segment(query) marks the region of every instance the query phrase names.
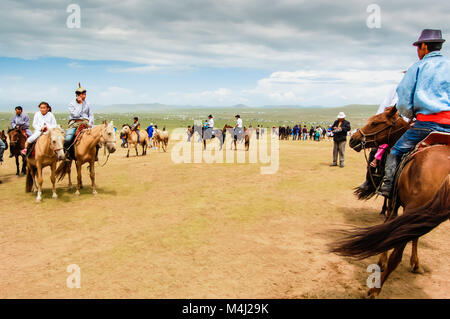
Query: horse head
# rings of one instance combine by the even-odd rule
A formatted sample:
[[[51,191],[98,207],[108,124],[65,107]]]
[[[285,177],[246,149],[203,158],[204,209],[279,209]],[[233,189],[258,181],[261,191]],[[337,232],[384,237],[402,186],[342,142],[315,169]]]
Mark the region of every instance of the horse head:
[[[65,159],[64,146],[64,139],[65,131],[58,125],[57,127],[50,129],[49,128],[50,149],[55,153],[58,158],[58,160],[63,160]]]
[[[114,153],[116,149],[116,136],[114,128],[113,121],[110,121],[108,124],[106,120],[104,123],[104,127],[101,132],[100,143],[106,145],[107,149],[109,153]],[[127,134],[129,133],[129,126],[125,126],[121,129],[123,133],[125,128],[128,128],[128,130]]]
[[[404,120],[399,114],[395,106],[393,106],[388,108],[382,113],[370,117],[366,125],[353,134],[349,142],[349,146],[358,152],[366,147],[371,148],[383,144],[393,145],[409,127],[409,123]]]

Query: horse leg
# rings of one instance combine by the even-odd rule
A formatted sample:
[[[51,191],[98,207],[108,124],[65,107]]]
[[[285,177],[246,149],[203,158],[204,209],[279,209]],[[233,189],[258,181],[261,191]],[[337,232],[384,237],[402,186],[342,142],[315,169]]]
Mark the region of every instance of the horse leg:
[[[386,281],[388,277],[395,269],[401,261],[403,252],[406,245],[406,243],[399,245],[395,247],[389,258],[386,269],[382,272],[380,282],[380,287],[376,287],[372,288],[368,291],[368,297],[373,298],[377,297],[380,293],[383,285],[385,281]]]
[[[15,158],[16,162],[16,175],[19,176],[20,176],[20,165],[18,156],[16,154]]]
[[[380,211],[380,215],[386,216],[387,205],[388,199],[386,198],[384,198],[384,200],[381,212]]]
[[[138,145],[136,142],[135,147],[136,156],[138,156]]]
[[[43,180],[42,171],[42,167],[40,163],[36,163],[37,173],[37,193],[36,202],[40,202],[41,200],[42,188]]]
[[[386,269],[386,265],[388,260],[388,251],[381,253],[379,259],[377,263],[377,264],[380,268],[381,273],[382,272]]]
[[[22,159],[22,174],[25,175],[26,175],[26,167],[27,161],[24,156]]]
[[[82,173],[81,169],[81,165],[80,162],[76,162],[77,174],[77,186],[76,190],[75,195],[78,196],[80,195],[80,191],[82,180],[81,173]]]
[[[56,169],[56,162],[54,162],[51,167],[51,173],[52,191],[53,193],[52,198],[56,199],[58,196],[56,192],[56,177],[55,173]]]
[[[417,238],[412,241],[412,251],[410,261],[410,268],[411,272],[415,273],[419,273],[419,274],[423,273],[423,269],[420,267],[418,255],[418,238]]]
[[[95,182],[95,162],[91,162],[90,165],[90,176],[92,185],[92,189],[93,195],[97,195],[96,187]]]
[[[71,161],[67,164],[65,165],[68,165],[68,173],[67,171],[69,182],[68,186],[69,190],[71,190],[73,186],[72,184],[71,177],[71,169],[72,161]]]

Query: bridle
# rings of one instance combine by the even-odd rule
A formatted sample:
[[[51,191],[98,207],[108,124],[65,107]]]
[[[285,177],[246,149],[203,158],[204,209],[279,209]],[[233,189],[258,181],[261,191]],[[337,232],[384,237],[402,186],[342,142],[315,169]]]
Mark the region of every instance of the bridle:
[[[115,144],[115,140],[113,141],[107,141],[105,137],[104,138],[104,133],[105,133],[108,126],[105,124],[106,125],[105,128],[103,128],[100,134],[101,139],[99,144],[102,145],[113,145]],[[104,164],[101,165],[102,167],[105,166],[108,160],[111,153],[108,149],[108,154],[106,159],[104,163]],[[127,136],[129,135],[127,134],[126,134]],[[115,134],[114,132],[113,134]]]
[[[361,127],[359,131],[362,136],[360,144],[361,148],[364,152],[366,163],[368,168],[370,164],[369,159],[366,152],[366,143],[374,143],[375,147],[378,147],[379,145],[377,141],[377,135],[387,130],[389,130],[387,134],[387,144],[391,146],[391,136],[400,131],[405,129],[407,127],[403,126],[394,130],[392,130],[395,126],[396,122],[402,118],[399,115],[398,118],[390,124],[379,130],[375,132],[369,133],[364,133]],[[375,183],[373,177],[372,172],[369,168],[369,174],[373,187],[377,190],[378,188]],[[372,140],[367,140],[367,137],[372,137]]]

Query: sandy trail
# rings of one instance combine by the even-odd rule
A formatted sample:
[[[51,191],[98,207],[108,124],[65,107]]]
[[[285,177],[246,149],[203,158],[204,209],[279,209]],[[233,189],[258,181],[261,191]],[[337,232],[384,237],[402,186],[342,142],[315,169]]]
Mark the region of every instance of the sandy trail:
[[[0,298],[360,298],[366,291],[367,266],[377,261],[376,257],[356,262],[326,252],[326,244],[335,238],[331,230],[343,224],[368,225],[382,222],[378,214],[383,200],[356,201],[351,189],[362,182],[365,170],[364,157],[347,148],[347,165],[344,169],[328,167],[332,152],[332,142],[306,142],[282,141],[280,151],[280,169],[275,175],[260,175],[259,164],[173,164],[169,153],[149,152],[147,156],[125,158],[126,150],[122,149],[112,155],[105,167],[97,167],[98,196],[92,196],[86,168],[82,169],[85,188],[77,198],[67,188],[67,180],[58,184],[58,200],[52,200],[47,167],[43,203],[35,204],[33,195],[24,193],[25,177],[15,177],[15,164],[10,158],[0,169],[0,216]],[[449,298],[450,247],[446,240],[450,229],[450,223],[444,223],[419,241],[419,258],[426,273],[418,275],[409,272],[410,243],[406,249],[402,263],[389,279],[380,297],[387,298]],[[81,267],[81,289],[66,288],[67,267],[71,263]]]

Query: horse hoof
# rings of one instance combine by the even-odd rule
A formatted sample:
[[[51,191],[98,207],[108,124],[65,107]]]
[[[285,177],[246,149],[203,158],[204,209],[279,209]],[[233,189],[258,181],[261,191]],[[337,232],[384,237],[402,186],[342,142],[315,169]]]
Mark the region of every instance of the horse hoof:
[[[75,193],[75,196],[79,196],[80,194],[81,193],[77,190]]]
[[[53,200],[54,199],[58,198],[58,196],[55,192],[52,196]]]
[[[417,274],[423,274],[424,272],[424,270],[419,266],[415,265],[411,265],[410,270],[412,273]]]
[[[36,203],[40,203],[41,202],[41,198],[36,198]]]
[[[94,189],[93,194],[94,196],[98,194],[99,193],[95,190]]]
[[[378,296],[380,292],[380,288],[372,288],[368,291],[367,295],[367,299],[374,299]]]

